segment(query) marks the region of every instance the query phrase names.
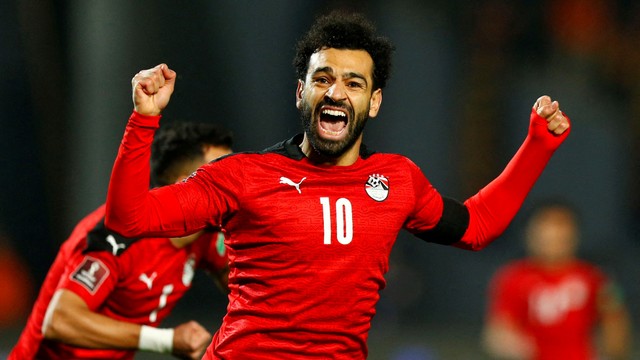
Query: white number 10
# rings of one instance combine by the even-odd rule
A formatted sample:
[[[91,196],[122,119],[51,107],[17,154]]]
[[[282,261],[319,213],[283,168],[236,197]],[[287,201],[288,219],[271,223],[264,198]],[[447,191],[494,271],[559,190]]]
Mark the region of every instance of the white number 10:
[[[335,204],[336,226],[336,235],[338,242],[345,245],[350,243],[353,238],[353,230],[352,207],[350,201],[345,198],[339,198]],[[321,197],[320,202],[323,208],[324,238],[324,244],[331,244],[332,236],[331,203],[328,197]]]

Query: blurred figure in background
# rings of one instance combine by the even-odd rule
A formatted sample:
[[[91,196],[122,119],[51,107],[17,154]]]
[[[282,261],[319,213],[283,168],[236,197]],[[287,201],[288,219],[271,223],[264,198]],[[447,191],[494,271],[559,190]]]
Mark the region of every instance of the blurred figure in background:
[[[528,221],[525,234],[528,257],[511,263],[499,269],[492,279],[489,292],[488,309],[483,337],[484,346],[489,354],[500,359],[577,360],[594,360],[600,353],[607,359],[629,359],[630,339],[630,320],[620,290],[598,267],[577,258],[576,252],[579,238],[579,226],[576,212],[571,206],[558,202],[547,202],[539,205],[534,211]],[[595,336],[599,331],[600,341]]]
[[[223,291],[227,292],[228,266],[224,244],[224,235],[220,229],[208,229],[180,238],[157,238],[127,239],[104,227],[105,206],[103,205],[79,222],[67,241],[63,243],[42,287],[27,324],[17,344],[8,357],[13,360],[38,359],[133,359],[136,349],[169,354],[185,359],[200,359],[212,335],[196,321],[190,321],[168,329],[157,328],[190,287],[196,267],[207,270]],[[165,125],[157,134],[152,145],[151,182],[158,187],[176,183],[186,178],[202,165],[231,152],[232,136],[230,132],[211,124],[183,122]]]
[[[14,333],[23,326],[25,320],[29,314],[30,306],[33,300],[35,285],[26,262],[15,249],[12,242],[12,238],[5,234],[0,223],[0,280],[2,297],[0,295],[0,359],[6,358],[10,349],[13,344],[6,338],[11,338],[10,334]]]

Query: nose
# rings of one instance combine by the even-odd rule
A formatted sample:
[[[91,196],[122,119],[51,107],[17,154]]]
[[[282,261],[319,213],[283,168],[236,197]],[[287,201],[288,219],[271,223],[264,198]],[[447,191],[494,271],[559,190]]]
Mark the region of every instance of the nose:
[[[344,86],[339,82],[334,82],[331,86],[327,91],[325,95],[327,97],[336,102],[338,102],[346,99],[346,92]]]

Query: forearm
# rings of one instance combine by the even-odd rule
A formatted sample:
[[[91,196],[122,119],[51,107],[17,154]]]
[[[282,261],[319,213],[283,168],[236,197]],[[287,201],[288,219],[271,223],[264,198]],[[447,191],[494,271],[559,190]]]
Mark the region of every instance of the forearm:
[[[631,326],[628,314],[625,308],[612,312],[603,316],[601,330],[603,353],[607,359],[620,360],[629,359],[630,354],[631,334]]]
[[[49,327],[45,333],[45,338],[55,340],[76,346],[90,348],[102,349],[106,348],[129,349],[137,349],[138,345],[141,326],[136,324],[118,321],[99,314],[90,312],[71,320],[67,315],[56,312],[53,316],[52,326]]]
[[[119,321],[91,311],[78,296],[68,291],[62,290],[54,295],[43,326],[43,333],[45,338],[55,340],[75,346],[90,348],[103,348],[136,349],[138,345],[141,325]]]
[[[462,239],[456,246],[473,250],[480,250],[503,233],[521,206],[533,186],[543,171],[551,157],[568,133],[558,136],[547,131],[547,121],[532,111],[529,135],[501,174],[494,180],[469,199],[465,201],[465,205],[469,211],[469,226]]]
[[[483,337],[483,342],[484,350],[495,359],[510,360],[523,360],[532,359],[535,352],[533,342],[525,336],[507,327],[491,325],[484,330]]]

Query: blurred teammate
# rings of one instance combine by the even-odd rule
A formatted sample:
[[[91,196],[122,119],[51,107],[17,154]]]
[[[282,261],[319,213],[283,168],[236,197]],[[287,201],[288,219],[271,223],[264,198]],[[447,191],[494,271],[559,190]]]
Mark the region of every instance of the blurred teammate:
[[[575,257],[579,236],[578,221],[575,213],[569,206],[559,203],[548,203],[538,207],[529,220],[526,231],[527,258],[515,261],[499,269],[492,281],[489,294],[489,305],[484,334],[485,345],[488,352],[495,357],[503,359],[574,360],[597,360],[596,332],[601,334],[602,355],[607,359],[626,359],[629,354],[630,326],[627,311],[616,286],[595,266]]]
[[[368,119],[377,116],[382,100],[382,89],[388,80],[393,45],[388,40],[377,35],[372,24],[360,15],[334,13],[320,18],[298,44],[295,60],[298,82],[295,96],[305,132],[261,152],[231,155],[202,167],[185,182],[149,191],[147,178],[143,176],[147,167],[152,137],[175,86],[176,73],[165,64],[137,73],[132,81],[134,107],[114,166],[108,192],[106,221],[109,226],[128,236],[178,236],[212,226],[221,226],[228,231],[230,303],[223,323],[206,352],[205,359],[364,359],[367,355],[367,338],[380,289],[384,288],[390,250],[401,228],[425,240],[479,251],[504,231],[557,147],[567,136],[570,123],[560,110],[558,103],[545,95],[536,101],[531,112],[529,135],[502,175],[464,203],[441,196],[412,161],[400,155],[370,152],[363,144],[363,130]],[[269,121],[261,114],[256,114],[255,121]]]
[[[104,228],[104,204],[82,220],[63,244],[44,282],[27,324],[9,359],[132,359],[136,349],[172,354],[184,359],[199,359],[210,340],[211,334],[194,320],[170,329],[156,329],[190,287],[196,267],[206,269],[226,294],[227,291],[228,266],[223,242],[224,234],[213,227],[182,238],[156,238],[128,239]],[[232,138],[229,132],[211,124],[178,123],[163,127],[154,139],[151,175],[156,186],[169,185],[187,177],[201,165],[231,152]],[[142,169],[149,177],[149,165]]]

